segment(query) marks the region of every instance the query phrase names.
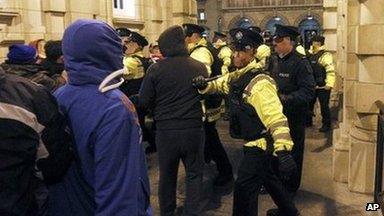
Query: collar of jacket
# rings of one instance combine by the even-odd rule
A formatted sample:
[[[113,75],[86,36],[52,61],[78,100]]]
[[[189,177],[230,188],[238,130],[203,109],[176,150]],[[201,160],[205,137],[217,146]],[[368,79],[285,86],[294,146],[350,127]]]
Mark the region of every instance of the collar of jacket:
[[[213,42],[213,46],[217,49],[223,46],[226,46],[228,44],[224,41],[219,40],[217,41],[214,43]]]
[[[144,57],[144,54],[142,50],[141,50],[139,51],[138,51],[132,54],[129,54],[127,57],[135,56]]]
[[[243,74],[249,71],[254,68],[256,68],[257,64],[256,59],[254,59],[244,67],[237,70],[236,72],[240,74]]]
[[[190,47],[189,52],[195,48],[195,47],[200,46],[207,46],[207,42],[205,38],[201,38],[199,41],[192,46]]]
[[[307,51],[311,54],[315,54],[323,50],[325,50],[325,45],[321,46],[317,51],[316,49],[316,53],[313,49],[313,46],[311,46],[309,51]]]

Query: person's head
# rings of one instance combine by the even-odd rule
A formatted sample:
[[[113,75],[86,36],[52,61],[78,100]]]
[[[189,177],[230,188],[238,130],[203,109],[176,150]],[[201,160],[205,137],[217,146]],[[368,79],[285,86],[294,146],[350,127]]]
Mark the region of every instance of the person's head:
[[[123,68],[123,57],[121,40],[115,30],[106,23],[99,20],[79,19],[65,29],[62,41],[62,48],[64,59],[65,68],[68,74],[69,83],[77,85],[94,84],[99,85],[110,73]]]
[[[321,46],[322,47],[323,46],[325,41],[325,37],[318,35],[316,35],[312,37],[312,48],[315,50],[319,50]]]
[[[126,43],[126,49],[125,54],[132,54],[139,51],[143,50],[144,47],[148,45],[148,42],[145,38],[145,37],[140,34],[136,32],[131,32],[128,43]]]
[[[188,44],[192,44],[198,42],[202,37],[202,35],[205,29],[202,27],[198,25],[189,23],[186,23],[182,25],[182,26],[184,30],[185,36],[185,42]]]
[[[160,54],[160,51],[159,46],[157,41],[152,43],[149,45],[149,50],[150,54],[154,54],[156,55]]]
[[[261,34],[261,28],[257,26],[252,26],[248,27],[248,29],[255,32],[259,34]]]
[[[233,62],[235,66],[235,67],[240,68],[244,67],[250,63],[254,58],[254,57],[257,47],[263,43],[263,39],[260,34],[255,32],[248,29],[235,28],[230,30],[231,40],[231,45],[233,52]]]
[[[276,27],[276,31],[275,34],[273,38],[273,45],[275,50],[278,55],[285,55],[291,52],[294,48],[296,41],[296,39],[299,34],[296,27],[290,26],[278,25],[277,23]]]
[[[214,36],[212,40],[213,43],[220,42],[226,42],[227,40],[227,35],[221,32],[219,32],[215,31],[214,34]]]
[[[45,47],[46,41],[43,39],[40,39],[33,41],[29,43],[29,45],[36,49],[38,57],[39,58],[43,59],[46,58],[46,55],[44,47]]]
[[[128,28],[119,28],[115,29],[117,33],[121,39],[121,40],[123,47],[123,53],[125,53],[127,49],[127,44],[128,44],[130,40],[131,32]]]
[[[181,26],[176,25],[170,27],[160,34],[158,41],[160,51],[164,57],[183,56],[188,56],[188,52],[187,45],[185,41],[185,35],[186,37],[184,30]]]
[[[36,56],[37,54],[36,49],[31,46],[20,44],[14,44],[9,47],[9,51],[7,55],[8,60],[7,61],[8,63],[15,64],[32,64],[36,62]]]
[[[55,40],[57,41],[51,40],[49,41],[47,41],[44,48],[46,53],[46,56],[47,60],[54,62],[61,63],[63,63],[62,44],[60,40]]]

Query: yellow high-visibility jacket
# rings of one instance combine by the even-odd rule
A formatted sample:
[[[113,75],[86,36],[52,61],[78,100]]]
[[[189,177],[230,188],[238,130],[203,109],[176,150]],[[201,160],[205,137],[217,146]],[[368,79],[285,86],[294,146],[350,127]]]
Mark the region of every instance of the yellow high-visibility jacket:
[[[327,87],[333,88],[335,84],[336,77],[335,72],[335,67],[334,63],[333,56],[332,54],[328,52],[324,52],[321,56],[318,61],[319,64],[323,66],[326,72],[326,77],[325,82]],[[325,50],[325,46],[322,46],[315,52],[311,46],[311,48],[308,53],[315,54],[322,50]]]
[[[207,47],[206,49],[207,43],[206,39],[202,38],[201,40],[194,44],[192,44],[188,45],[188,46],[190,53],[190,57],[191,57],[196,60],[201,62],[206,66],[208,74],[208,77],[211,76],[212,70],[211,72],[211,67],[213,63],[214,59],[210,51],[209,51]],[[220,107],[213,109],[206,109],[203,102],[202,102],[203,106],[203,110],[205,115],[205,119],[209,122],[213,122],[218,120],[221,116],[222,111],[222,107]],[[205,46],[203,47],[194,48],[198,46]]]
[[[275,82],[272,78],[265,74],[259,74],[244,88],[251,94],[243,94],[244,100],[254,108],[264,126],[270,131],[274,141],[274,152],[283,150],[292,151],[293,143],[290,136],[290,132],[286,116],[283,113],[283,107],[278,96]],[[258,67],[255,59],[245,67],[237,70],[209,83],[206,89],[198,91],[202,94],[210,94],[220,92],[225,94],[229,94],[230,82],[233,80],[237,79],[242,75],[251,70]],[[253,147],[258,147],[264,150],[267,150],[267,142],[265,138],[259,139],[247,142],[244,146]]]
[[[222,60],[223,62],[223,66],[222,64],[221,71],[222,75],[229,73],[229,71],[228,67],[230,66],[231,62],[232,50],[228,47],[227,43],[220,40],[217,41],[217,42],[213,44],[216,49],[220,49],[219,53],[218,54],[218,58]]]
[[[143,78],[145,74],[145,70],[143,65],[139,58],[138,58],[134,56],[144,57],[143,51],[138,51],[123,58],[123,64],[128,70],[128,74],[124,74],[124,77],[126,80],[137,79]]]
[[[194,44],[189,44],[188,46],[190,53],[190,57],[191,57],[196,60],[202,62],[206,67],[208,72],[208,76],[210,76],[212,72],[211,71],[211,67],[213,63],[214,59],[211,53],[208,49],[209,48],[203,48],[206,47],[207,46],[207,42],[206,39],[203,38]],[[205,46],[203,47],[201,47],[194,49],[198,46]]]
[[[256,63],[258,63],[260,68],[264,68],[266,63],[266,59],[271,56],[271,48],[268,46],[264,44],[261,44],[257,49],[256,53],[255,54],[255,58],[259,61]]]
[[[297,47],[296,45],[296,52],[297,52],[302,55],[305,56],[306,56],[306,52],[304,47],[302,45],[298,45]]]

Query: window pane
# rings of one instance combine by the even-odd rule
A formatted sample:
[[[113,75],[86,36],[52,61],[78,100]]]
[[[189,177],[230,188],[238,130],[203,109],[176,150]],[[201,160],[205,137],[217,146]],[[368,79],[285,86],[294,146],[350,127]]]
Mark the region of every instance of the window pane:
[[[118,0],[115,0],[113,1],[114,7],[116,10],[118,7],[117,3],[118,5]]]

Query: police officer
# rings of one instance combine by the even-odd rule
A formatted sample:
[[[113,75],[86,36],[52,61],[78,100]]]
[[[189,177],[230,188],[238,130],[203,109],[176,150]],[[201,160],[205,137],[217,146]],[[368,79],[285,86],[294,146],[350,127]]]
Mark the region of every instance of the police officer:
[[[277,87],[274,80],[268,75],[262,71],[254,57],[257,47],[263,42],[262,38],[259,34],[248,29],[232,29],[230,32],[233,42],[232,46],[234,51],[234,64],[239,69],[231,73],[225,75],[211,82],[207,83],[203,76],[198,77],[193,80],[193,84],[198,88],[200,93],[205,94],[209,94],[217,92],[229,94],[230,102],[230,133],[233,138],[244,139],[246,143],[243,148],[244,154],[239,166],[238,175],[235,183],[233,215],[238,216],[247,216],[258,215],[257,198],[262,184],[266,187],[275,203],[278,207],[279,215],[289,216],[292,215],[298,215],[298,211],[289,196],[276,172],[272,169],[272,165],[271,161],[273,157],[277,156],[279,162],[278,166],[281,176],[285,178],[289,178],[295,170],[295,163],[290,153],[293,146],[288,127],[287,119],[283,113],[283,108],[277,93]]]
[[[335,82],[335,68],[332,54],[326,51],[324,45],[325,37],[317,35],[312,38],[312,45],[310,51],[309,49],[310,55],[309,59],[313,70],[316,83],[316,94],[314,100],[311,105],[310,110],[312,111],[317,98],[319,99],[321,111],[322,119],[322,127],[318,130],[321,132],[328,132],[331,128],[331,115],[329,106],[329,102],[331,90],[334,86]],[[309,120],[309,124],[312,125],[312,115]]]
[[[305,119],[309,104],[312,100],[314,96],[314,89],[315,85],[312,73],[312,70],[306,57],[299,54],[295,51],[295,42],[298,35],[297,28],[290,26],[276,25],[276,32],[273,39],[273,42],[275,53],[271,58],[270,65],[270,70],[272,77],[276,80],[279,91],[278,93],[284,109],[284,114],[287,116],[290,130],[290,133],[294,143],[292,154],[296,162],[298,168],[295,176],[285,183],[288,190],[293,194],[299,189],[301,180],[301,174],[304,150],[305,128]]]
[[[259,45],[255,54],[255,57],[257,61],[261,68],[262,68],[266,67],[267,61],[271,54],[271,49],[265,42],[263,38],[263,44]],[[255,32],[259,34],[261,34],[261,30],[259,27],[255,26],[252,26],[248,28],[248,29]]]
[[[217,49],[218,57],[222,62],[221,73],[223,75],[229,73],[229,68],[231,64],[231,60],[232,52],[227,43],[227,35],[223,33],[215,31],[214,33],[213,42],[213,46]]]
[[[128,74],[124,74],[124,78],[126,81],[119,87],[127,96],[131,96],[139,93],[140,86],[142,81],[149,63],[148,64],[148,59],[144,57],[143,48],[148,45],[148,41],[143,36],[136,32],[131,32],[130,36],[126,42],[124,42],[126,47],[125,51],[125,55],[123,61],[124,67],[128,68]]]
[[[216,164],[219,173],[214,180],[213,185],[218,189],[225,189],[233,183],[233,175],[232,166],[221,142],[216,127],[216,121],[221,117],[221,111],[222,97],[217,95],[213,95],[205,98],[204,104],[205,106],[205,119],[204,126],[206,138],[205,141],[205,159],[207,163],[212,159]],[[203,30],[205,29],[200,26],[193,24],[183,24],[184,30],[186,35],[186,39],[191,57],[203,63],[207,67],[208,75],[210,77],[216,76],[221,74],[221,70],[217,66],[214,61],[216,57],[213,53],[215,51],[210,48],[206,39],[202,37]]]
[[[220,58],[221,64],[221,74],[224,75],[234,70],[231,59],[232,57],[232,51],[228,45],[227,42],[227,35],[223,33],[215,31],[214,34],[213,41],[212,39],[213,45],[217,51],[217,56],[219,60]],[[225,97],[225,110],[223,114],[223,120],[228,121],[229,119],[229,109],[228,104],[227,97]]]

